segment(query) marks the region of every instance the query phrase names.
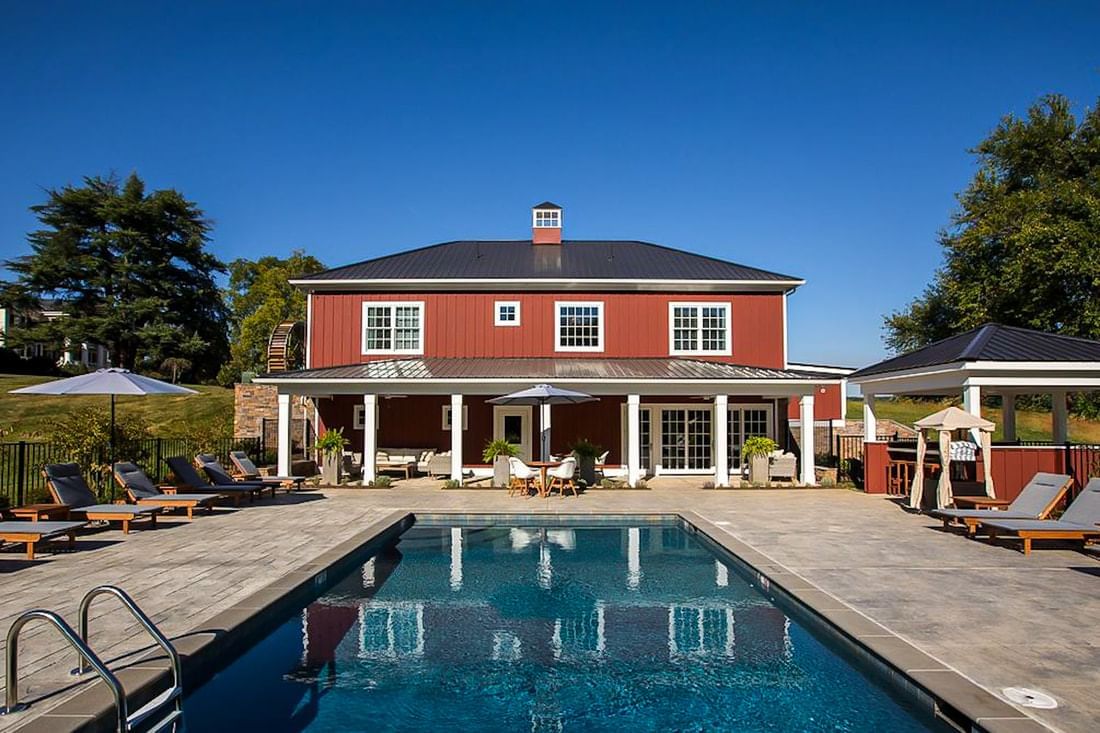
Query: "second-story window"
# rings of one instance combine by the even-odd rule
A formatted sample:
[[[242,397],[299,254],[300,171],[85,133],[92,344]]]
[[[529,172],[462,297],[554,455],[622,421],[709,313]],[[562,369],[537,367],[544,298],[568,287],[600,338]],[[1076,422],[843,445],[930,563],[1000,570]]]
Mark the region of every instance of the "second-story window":
[[[496,326],[519,326],[521,322],[521,310],[519,301],[496,301],[494,305],[494,311],[495,313],[494,322]]]
[[[603,302],[557,302],[556,307],[555,334],[555,350],[564,352],[573,351],[603,351]]]
[[[363,346],[362,350],[364,354],[423,354],[423,302],[368,302],[363,303]]]
[[[728,303],[671,303],[669,311],[670,325],[670,355],[731,355],[730,315]]]

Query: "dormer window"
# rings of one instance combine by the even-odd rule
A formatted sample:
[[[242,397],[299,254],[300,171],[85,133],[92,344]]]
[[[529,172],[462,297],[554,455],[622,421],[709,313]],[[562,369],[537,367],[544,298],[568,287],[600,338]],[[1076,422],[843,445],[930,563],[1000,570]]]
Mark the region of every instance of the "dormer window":
[[[558,210],[535,210],[534,228],[561,228],[561,212]]]

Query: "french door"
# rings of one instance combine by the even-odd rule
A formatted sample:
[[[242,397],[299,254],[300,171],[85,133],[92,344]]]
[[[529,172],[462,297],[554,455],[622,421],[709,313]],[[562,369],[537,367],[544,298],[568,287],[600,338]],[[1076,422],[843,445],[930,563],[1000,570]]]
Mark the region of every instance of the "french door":
[[[663,471],[708,471],[712,465],[712,411],[708,409],[661,409],[661,467]]]
[[[747,438],[760,436],[767,437],[772,437],[772,425],[770,410],[766,405],[758,407],[730,407],[727,425],[728,431],[729,465],[732,472],[741,468],[741,447]]]

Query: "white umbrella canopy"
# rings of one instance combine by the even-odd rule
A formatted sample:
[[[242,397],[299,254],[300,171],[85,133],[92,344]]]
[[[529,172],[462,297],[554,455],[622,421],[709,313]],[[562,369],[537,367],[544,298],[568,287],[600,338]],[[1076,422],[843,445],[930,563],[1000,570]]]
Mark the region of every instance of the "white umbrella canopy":
[[[596,397],[580,392],[558,388],[548,384],[538,384],[533,387],[488,400],[490,404],[505,405],[539,405],[541,409],[541,425],[540,456],[542,460],[547,460],[549,456],[550,436],[550,415],[549,406],[555,404],[575,404],[595,401],[599,401]]]
[[[153,378],[133,373],[128,370],[119,368],[104,368],[90,373],[11,390],[10,394],[29,395],[110,395],[111,419],[109,450],[109,460],[113,464],[114,455],[115,399],[116,395],[176,395],[197,394],[195,390],[161,381]]]

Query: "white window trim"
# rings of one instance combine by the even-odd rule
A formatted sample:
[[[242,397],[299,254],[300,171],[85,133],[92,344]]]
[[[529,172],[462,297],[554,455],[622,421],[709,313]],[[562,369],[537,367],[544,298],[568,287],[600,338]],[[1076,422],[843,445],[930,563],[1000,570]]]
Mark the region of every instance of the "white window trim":
[[[532,227],[538,229],[559,229],[563,227],[563,222],[564,214],[563,210],[557,209],[532,209]],[[558,222],[556,226],[551,226],[543,224],[541,226],[538,222],[538,213],[556,213]]]
[[[365,413],[365,405],[361,403],[353,406],[352,427],[353,430],[363,430],[365,425],[364,415]],[[375,427],[376,431],[380,425],[380,411],[376,409],[375,418]]]
[[[441,405],[441,429],[450,431],[447,418],[451,410],[451,405]],[[468,430],[468,405],[463,405],[462,410],[462,430],[464,431]]]
[[[494,325],[505,327],[517,327],[521,325],[522,314],[521,313],[521,301],[494,301]],[[516,319],[513,321],[502,321],[500,318],[500,308],[510,306],[515,307]]]
[[[701,302],[670,302],[668,306],[668,322],[669,354],[673,356],[732,356],[732,307],[730,302],[722,301],[703,301]],[[694,308],[713,307],[722,307],[725,312],[725,348],[721,350],[705,350],[701,349],[687,350],[678,350],[674,348],[675,343],[674,332],[674,310],[679,307],[690,307]],[[702,317],[700,312],[698,322],[699,345],[702,346]]]
[[[603,301],[555,301],[554,308],[554,342],[555,352],[567,353],[576,352],[603,352],[605,344],[605,314]],[[562,307],[596,307],[598,316],[598,345],[594,347],[587,347],[573,346],[567,347],[561,346],[561,328],[560,311]]]
[[[425,309],[423,301],[379,301],[367,300],[363,302],[361,314],[361,350],[364,355],[382,354],[387,355],[396,355],[400,354],[423,355],[426,337],[425,320]],[[420,335],[418,349],[367,349],[367,311],[368,307],[389,307],[395,309],[399,307],[417,307],[419,316],[419,327]]]

